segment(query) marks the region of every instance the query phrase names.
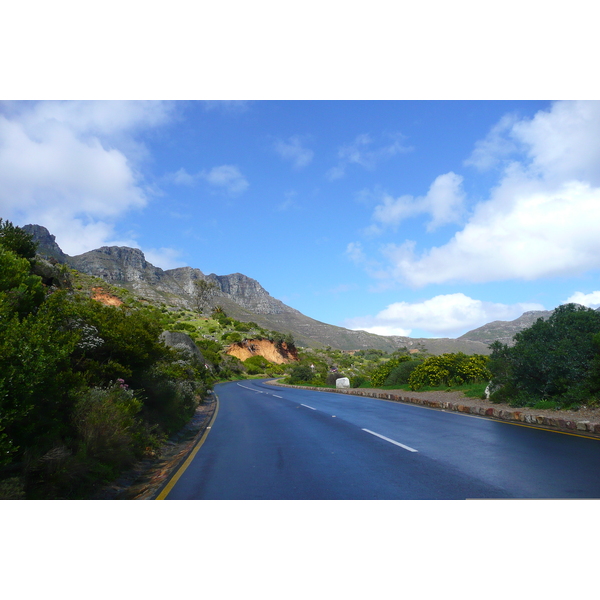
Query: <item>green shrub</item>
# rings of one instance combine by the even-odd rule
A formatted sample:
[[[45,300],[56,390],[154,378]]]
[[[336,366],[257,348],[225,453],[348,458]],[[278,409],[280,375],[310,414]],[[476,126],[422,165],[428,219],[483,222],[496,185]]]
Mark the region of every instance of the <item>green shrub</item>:
[[[313,373],[312,369],[308,366],[304,365],[297,365],[291,371],[289,380],[291,384],[300,383],[305,383],[311,381],[313,377]]]
[[[366,384],[369,380],[366,376],[362,375],[357,375],[351,378],[350,379],[351,387],[354,388],[358,388]]]
[[[227,334],[226,334],[222,337],[223,341],[230,343],[230,344],[239,343],[242,341],[242,336],[237,332],[231,332]]]
[[[394,368],[404,362],[410,361],[410,356],[406,355],[401,355],[390,359],[373,370],[370,375],[370,380],[372,387],[381,387],[384,383]]]
[[[330,386],[335,387],[338,379],[345,377],[345,375],[338,373],[328,373],[325,381],[326,385]]]
[[[172,327],[173,330],[177,331],[181,331],[196,332],[196,327],[193,325],[189,323],[185,323],[179,322]]]
[[[246,369],[249,374],[254,375],[265,373],[273,366],[267,359],[259,355],[255,355],[243,361]]]
[[[425,386],[435,387],[444,386],[452,387],[468,383],[488,380],[491,374],[487,368],[488,357],[481,355],[468,356],[462,353],[449,353],[438,356],[433,356],[427,359],[413,370],[408,379],[408,384],[412,390],[417,390]]]
[[[418,360],[411,360],[400,363],[398,366],[394,367],[383,384],[387,386],[407,384],[411,373],[424,361]]]

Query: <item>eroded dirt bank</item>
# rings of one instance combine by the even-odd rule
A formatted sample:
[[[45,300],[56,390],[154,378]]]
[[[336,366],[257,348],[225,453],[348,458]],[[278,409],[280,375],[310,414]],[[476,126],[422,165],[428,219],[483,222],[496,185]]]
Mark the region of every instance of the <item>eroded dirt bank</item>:
[[[235,357],[243,361],[257,355],[262,356],[271,363],[278,364],[283,364],[297,361],[297,352],[288,348],[285,342],[281,345],[281,348],[277,348],[274,343],[268,340],[261,340],[256,339],[252,340],[248,340],[230,345],[227,349],[227,354]]]

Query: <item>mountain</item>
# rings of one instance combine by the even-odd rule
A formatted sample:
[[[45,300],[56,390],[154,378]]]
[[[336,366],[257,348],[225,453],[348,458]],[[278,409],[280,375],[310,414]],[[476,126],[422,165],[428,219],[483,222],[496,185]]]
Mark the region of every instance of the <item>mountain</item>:
[[[263,328],[292,334],[298,345],[313,347],[329,346],[343,350],[378,349],[390,352],[402,347],[438,355],[448,352],[490,354],[488,344],[497,339],[505,343],[511,343],[513,334],[533,324],[538,317],[547,318],[553,311],[531,311],[512,322],[496,321],[473,330],[456,339],[444,338],[413,338],[397,336],[382,336],[362,331],[349,330],[312,319],[271,296],[256,280],[239,273],[227,275],[204,274],[200,269],[189,267],[164,270],[149,263],[141,250],[127,247],[104,247],[71,257],[64,253],[46,228],[39,225],[26,225],[22,228],[32,235],[38,246],[38,253],[56,260],[84,273],[98,277],[116,286],[128,289],[141,298],[156,303],[179,308],[193,308],[194,281],[204,279],[216,283],[218,291],[214,300],[230,316],[240,321],[256,323]]]
[[[46,257],[55,259],[62,263],[66,263],[69,257],[64,253],[55,241],[55,236],[50,234],[50,233],[45,227],[38,225],[26,225],[21,228],[31,235],[38,246],[38,253],[42,254]]]
[[[458,338],[458,340],[484,342],[482,343],[489,344],[497,340],[509,346],[513,344],[513,336],[517,333],[531,326],[540,318],[546,320],[555,312],[553,311],[528,311],[513,321],[494,321],[483,326],[468,332]]]
[[[66,255],[56,243],[55,238],[46,228],[38,225],[26,225],[22,228],[32,235],[38,246],[38,254],[56,260],[86,274],[98,277],[113,285],[130,290],[139,297],[155,303],[181,308],[193,308],[192,294],[195,280],[204,279],[215,282],[218,289],[214,302],[222,307],[229,316],[244,322],[254,322],[264,328],[292,334],[299,345],[315,347],[330,346],[347,350],[375,348],[388,351],[396,350],[397,345],[394,339],[361,331],[354,331],[320,322],[304,315],[271,296],[256,280],[239,273],[222,276],[213,274],[205,275],[200,269],[188,267],[164,270],[149,263],[141,250],[127,247],[103,247],[75,256]]]

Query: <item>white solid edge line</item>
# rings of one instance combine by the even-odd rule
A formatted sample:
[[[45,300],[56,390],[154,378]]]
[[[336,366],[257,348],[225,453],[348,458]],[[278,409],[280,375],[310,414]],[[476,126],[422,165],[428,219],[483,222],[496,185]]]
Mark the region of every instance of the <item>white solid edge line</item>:
[[[303,406],[304,406],[312,410],[316,410],[316,409],[308,405],[302,404],[300,405]]]
[[[374,432],[363,428],[362,430],[375,436],[385,440],[391,443],[401,447],[411,452],[417,452],[419,451],[415,449],[405,445],[401,443]]]

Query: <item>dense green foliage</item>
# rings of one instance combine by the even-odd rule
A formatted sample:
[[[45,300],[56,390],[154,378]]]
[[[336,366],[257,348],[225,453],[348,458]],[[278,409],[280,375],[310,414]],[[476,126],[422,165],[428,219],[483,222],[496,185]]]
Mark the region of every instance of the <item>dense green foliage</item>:
[[[271,376],[280,375],[284,373],[284,366],[272,363],[261,355],[255,355],[245,360],[243,364],[248,374],[253,375],[265,374]]]
[[[306,383],[310,382],[313,378],[313,371],[309,366],[305,365],[298,365],[293,367],[290,373],[289,383],[293,384],[302,383]]]
[[[167,321],[161,310],[135,302],[117,307],[103,305],[82,293],[43,287],[41,278],[31,273],[33,245],[25,232],[5,222],[0,229],[0,481],[9,474],[18,473],[26,498],[58,498],[85,497],[96,484],[105,481],[146,453],[154,451],[165,437],[182,427],[190,418],[215,378],[210,370],[189,356],[165,346],[160,338]]]
[[[490,369],[492,373],[492,385],[496,390],[490,399],[499,402],[507,402],[519,406],[535,406],[542,402],[552,402],[556,407],[577,405],[597,398],[600,391],[600,312],[574,304],[566,304],[557,308],[548,320],[540,319],[529,328],[515,335],[515,345],[511,347],[497,342],[491,345]]]
[[[384,382],[384,386],[396,386],[408,383],[409,378],[412,373],[423,361],[419,359],[410,360],[402,362],[392,369]]]
[[[382,387],[392,371],[402,363],[405,362],[410,361],[410,355],[403,354],[394,357],[374,369],[370,375],[370,380],[372,387]]]
[[[444,386],[452,387],[474,382],[487,381],[491,375],[487,367],[488,357],[481,355],[468,356],[463,353],[448,353],[442,355],[429,357],[414,369],[407,380],[412,391],[427,386],[431,387]]]
[[[31,236],[22,229],[13,225],[13,224],[0,218],[0,246],[14,253],[19,257],[31,260],[35,258],[37,245],[33,241]]]

